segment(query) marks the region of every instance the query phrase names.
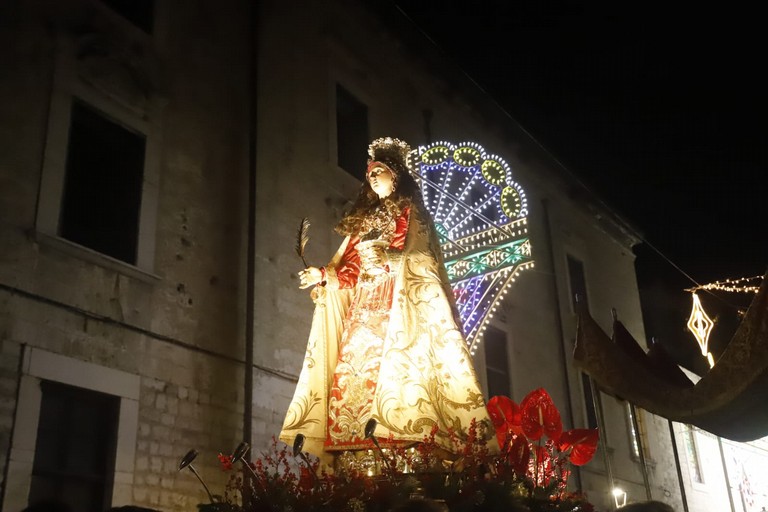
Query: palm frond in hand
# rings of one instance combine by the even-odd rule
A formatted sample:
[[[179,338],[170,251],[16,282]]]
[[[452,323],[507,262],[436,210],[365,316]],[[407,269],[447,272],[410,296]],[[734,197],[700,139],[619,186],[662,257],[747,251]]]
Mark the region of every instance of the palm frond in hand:
[[[310,226],[309,220],[305,217],[301,221],[299,227],[297,231],[297,237],[295,250],[299,257],[301,258],[305,268],[308,267],[304,256],[305,252],[305,249],[309,239],[308,231]]]

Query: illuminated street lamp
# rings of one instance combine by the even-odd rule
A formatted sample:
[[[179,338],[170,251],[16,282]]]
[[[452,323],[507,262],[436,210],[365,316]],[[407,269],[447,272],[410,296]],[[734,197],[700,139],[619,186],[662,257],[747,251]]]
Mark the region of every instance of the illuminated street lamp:
[[[613,487],[612,493],[614,500],[615,506],[617,509],[626,505],[627,497],[627,492],[622,489],[618,487]]]

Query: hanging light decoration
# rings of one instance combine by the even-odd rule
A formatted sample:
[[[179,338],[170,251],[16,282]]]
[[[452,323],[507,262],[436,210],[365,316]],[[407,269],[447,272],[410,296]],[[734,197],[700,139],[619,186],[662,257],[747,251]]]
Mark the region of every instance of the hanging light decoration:
[[[692,289],[693,291],[702,289],[707,290],[714,290],[731,292],[750,293],[756,293],[758,289],[763,276],[755,276],[751,277],[745,277],[737,279],[725,279],[725,280],[698,286]]]
[[[702,355],[707,358],[710,363],[710,368],[714,365],[712,357],[708,350],[708,345],[709,337],[715,322],[711,320],[704,310],[697,294],[692,290],[692,298],[693,304],[691,313],[687,325],[688,329],[692,332],[700,347]]]
[[[411,156],[425,204],[435,222],[442,249],[446,269],[462,322],[465,336],[472,355],[477,348],[483,333],[502,299],[520,272],[532,268],[534,264],[528,232],[528,205],[524,189],[512,179],[512,169],[504,159],[497,155],[490,154],[480,145],[472,142],[454,143],[441,141],[416,149]]]
[[[709,337],[714,326],[714,321],[711,320],[704,310],[699,298],[696,293],[698,290],[721,291],[740,293],[756,293],[758,289],[763,276],[755,276],[751,277],[744,277],[736,279],[727,279],[686,289],[686,291],[691,292],[693,304],[691,313],[687,325],[688,329],[692,332],[700,347],[702,354],[707,360],[711,369],[714,365],[714,359],[712,355],[708,350],[708,345]]]

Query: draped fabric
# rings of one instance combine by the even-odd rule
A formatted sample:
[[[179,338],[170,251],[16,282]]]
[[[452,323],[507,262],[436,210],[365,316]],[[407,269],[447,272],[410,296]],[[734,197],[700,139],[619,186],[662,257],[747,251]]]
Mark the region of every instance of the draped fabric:
[[[379,422],[374,435],[383,441],[420,442],[436,428],[436,442],[449,451],[456,451],[450,436],[464,437],[473,419],[478,422],[481,434],[490,439],[492,430],[470,355],[460,329],[436,234],[428,215],[420,205],[411,205],[402,251],[391,251],[388,278],[362,291],[360,282],[355,283],[355,288],[344,288],[344,281],[349,277],[347,260],[355,264],[355,237],[347,237],[327,267],[328,285],[316,287],[312,292],[315,309],[304,361],[294,396],[287,411],[280,439],[290,444],[299,432],[305,436],[304,449],[322,458],[329,450],[367,448],[371,441],[363,439],[361,429],[370,417]],[[344,379],[352,374],[350,364],[357,370],[358,381]],[[356,309],[362,309],[368,318],[355,318]]]
[[[768,409],[765,405],[768,400],[768,279],[764,279],[738,329],[712,369],[695,384],[668,368],[654,368],[647,356],[632,349],[628,353],[626,341],[614,343],[583,307],[578,312],[577,342],[574,351],[574,363],[597,383],[602,391],[630,402],[648,411],[671,420],[695,425],[718,436],[741,442],[754,440],[768,435]],[[614,337],[617,341],[630,336],[620,323],[614,322]],[[652,355],[654,361],[658,361],[657,355]]]
[[[378,385],[379,374],[392,303],[396,270],[386,263],[387,272],[382,272],[374,276],[367,275],[357,249],[360,243],[359,237],[353,237],[347,243],[341,262],[334,270],[338,286],[348,288],[355,287],[354,296],[347,314],[344,331],[340,342],[337,365],[333,374],[329,399],[328,426],[325,449],[329,451],[367,448],[373,442],[365,439],[365,425],[372,416],[374,399]],[[402,255],[407,234],[410,208],[405,208],[397,219],[391,219],[379,225],[376,232],[379,239],[388,244],[388,252],[393,258]]]

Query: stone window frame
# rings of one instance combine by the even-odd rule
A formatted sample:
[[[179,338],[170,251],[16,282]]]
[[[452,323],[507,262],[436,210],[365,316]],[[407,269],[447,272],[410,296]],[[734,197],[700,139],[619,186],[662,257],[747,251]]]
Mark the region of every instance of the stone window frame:
[[[351,100],[356,102],[365,108],[365,127],[366,135],[364,145],[359,151],[361,155],[365,155],[365,151],[370,140],[371,126],[371,106],[355,92],[345,83],[340,80],[335,82],[333,102],[334,108],[333,118],[335,147],[334,159],[336,166],[355,178],[359,181],[363,181],[365,173],[364,169],[345,168],[340,161],[340,142],[338,137],[339,123],[339,95],[340,91],[349,96]],[[365,165],[364,159],[360,164]]]
[[[327,41],[327,50],[332,57],[330,61],[335,63],[327,69],[326,86],[328,125],[328,135],[327,139],[329,162],[332,168],[336,170],[339,175],[345,176],[344,180],[359,186],[360,181],[351,173],[341,167],[338,162],[337,113],[337,87],[339,85],[367,107],[367,127],[369,140],[376,132],[375,128],[379,123],[378,110],[379,106],[375,96],[370,93],[375,88],[368,74],[360,71],[370,68],[370,64],[363,61],[361,57],[352,53],[349,49],[342,46],[337,41]],[[363,155],[367,150],[367,142],[365,147],[361,148]]]
[[[647,412],[638,407],[632,408],[628,401],[625,405],[625,420],[627,424],[627,432],[630,458],[637,463],[641,463],[640,450],[642,446],[642,453],[647,467],[653,467],[656,463],[651,451],[651,445],[647,422]],[[636,431],[632,422],[633,414],[638,426],[638,430]]]
[[[578,401],[582,415],[583,428],[590,428],[588,420],[590,404],[588,405],[587,394],[592,398],[592,406],[595,416],[596,428],[601,429],[601,442],[598,446],[599,451],[605,447],[607,453],[612,454],[614,450],[610,433],[607,424],[604,432],[600,423],[606,424],[606,409],[603,402],[603,393],[592,382],[588,375],[580,370],[576,370],[577,386],[579,393]],[[584,243],[572,242],[564,246],[561,260],[563,265],[565,282],[565,288],[568,292],[568,312],[574,319],[577,313],[573,299],[574,293],[569,258],[581,264],[587,305],[589,306],[591,283],[588,277],[590,271]]]
[[[506,371],[504,374],[507,380],[507,394],[504,396],[513,397],[512,380],[512,374],[509,355],[510,351],[510,337],[509,333],[505,327],[497,325],[493,322],[489,324],[489,328],[486,332],[491,329],[498,331],[504,336],[504,351],[507,358],[504,365],[506,367]],[[489,368],[486,349],[487,345],[485,339],[483,339],[482,347],[483,349],[482,359],[483,365],[483,372],[488,398],[490,398],[490,388],[488,376]],[[495,373],[502,373],[503,368],[500,369],[494,366],[489,369]]]
[[[69,37],[60,35],[57,39],[57,47],[52,84],[47,128],[34,230],[36,240],[74,256],[148,282],[153,282],[160,278],[154,274],[156,239],[156,232],[161,154],[161,132],[159,121],[163,103],[152,98],[144,105],[138,105],[120,94],[120,78],[116,77],[117,86],[110,88],[110,69],[102,76],[89,80],[89,73],[93,74],[93,69],[76,57],[78,44]],[[58,232],[65,181],[72,103],[79,101],[94,109],[112,121],[144,136],[146,144],[138,228],[136,264],[131,264],[62,238]]]
[[[10,446],[4,497],[2,505],[2,510],[21,510],[28,506],[42,397],[40,381],[47,380],[119,397],[120,402],[112,495],[112,504],[131,503],[139,419],[140,375],[126,372],[56,354],[42,349],[27,347],[23,355],[17,402],[17,407]]]
[[[682,427],[681,431],[682,437],[683,450],[686,458],[689,481],[693,489],[699,489],[697,490],[707,489],[707,480],[702,462],[702,453],[700,447],[697,433],[698,429],[690,424],[680,424]],[[698,472],[700,478],[700,482],[694,478],[694,469]],[[693,452],[696,460],[691,460],[689,449]]]

